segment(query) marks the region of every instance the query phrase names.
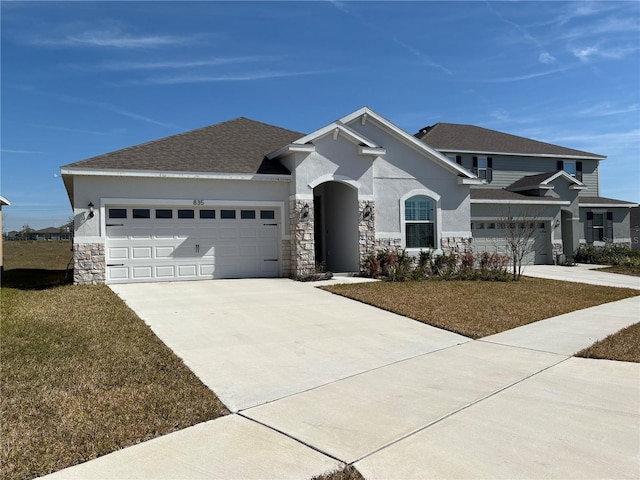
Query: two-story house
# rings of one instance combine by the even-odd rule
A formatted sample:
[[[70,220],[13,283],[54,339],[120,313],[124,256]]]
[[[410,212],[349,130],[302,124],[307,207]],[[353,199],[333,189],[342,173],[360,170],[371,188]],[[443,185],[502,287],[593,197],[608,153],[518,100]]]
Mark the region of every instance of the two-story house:
[[[483,184],[471,186],[471,227],[474,251],[493,250],[504,251],[504,220],[512,217],[535,220],[537,224],[533,247],[527,262],[538,264],[553,263],[562,254],[569,256],[582,244],[603,245],[607,243],[630,244],[629,225],[630,208],[637,205],[630,202],[601,197],[599,185],[599,167],[605,156],[555,145],[470,125],[440,123],[422,129],[416,134],[418,138],[479,177]]]
[[[380,248],[404,248],[412,255],[429,248],[434,254],[503,249],[500,222],[509,207],[525,213],[522,221],[534,221],[537,232],[531,263],[553,263],[556,252],[570,253],[582,242],[629,242],[628,210],[633,204],[599,197],[597,171],[604,157],[469,126],[439,124],[412,135],[366,106],[307,134],[243,118],[239,118],[62,166],[62,177],[74,211],[75,283],[120,283],[279,276],[301,277],[314,272],[319,263],[332,272],[358,272],[363,259]]]

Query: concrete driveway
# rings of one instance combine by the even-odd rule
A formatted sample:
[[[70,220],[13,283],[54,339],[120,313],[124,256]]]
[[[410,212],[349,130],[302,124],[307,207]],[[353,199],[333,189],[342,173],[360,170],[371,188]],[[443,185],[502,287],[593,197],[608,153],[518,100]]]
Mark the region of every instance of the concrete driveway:
[[[548,320],[476,341],[318,290],[313,285],[281,279],[256,279],[113,286],[115,290],[223,401],[235,413],[53,474],[50,478],[309,478],[347,462],[355,465],[367,479],[420,478],[636,478],[640,467],[640,364],[573,358],[571,354],[603,337],[639,320],[640,296]]]

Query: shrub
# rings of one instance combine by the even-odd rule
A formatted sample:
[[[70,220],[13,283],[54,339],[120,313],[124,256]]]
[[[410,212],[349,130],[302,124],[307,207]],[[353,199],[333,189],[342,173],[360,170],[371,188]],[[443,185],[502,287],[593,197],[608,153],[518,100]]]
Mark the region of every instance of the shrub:
[[[450,253],[434,257],[430,251],[421,251],[417,257],[411,256],[404,249],[388,250],[380,251],[365,258],[361,270],[364,275],[373,278],[383,277],[387,280],[397,282],[411,280],[471,280],[506,281],[510,279],[507,269],[509,262],[509,256],[493,253],[483,253],[475,256],[472,252],[458,254]]]
[[[581,245],[575,253],[574,260],[579,263],[598,264],[621,266],[640,266],[640,251],[632,248],[626,245],[612,244],[602,246],[586,245]]]

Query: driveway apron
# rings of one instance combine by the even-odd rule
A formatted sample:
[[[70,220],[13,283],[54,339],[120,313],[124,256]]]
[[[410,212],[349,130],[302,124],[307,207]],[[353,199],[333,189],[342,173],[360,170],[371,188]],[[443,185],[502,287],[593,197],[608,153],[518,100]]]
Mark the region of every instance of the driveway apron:
[[[476,341],[318,290],[311,285],[280,279],[256,279],[113,286],[116,291],[220,398],[235,414],[224,421],[262,429],[261,436],[275,435],[299,444],[302,462],[309,461],[315,475],[340,462],[354,463],[367,479],[402,478],[636,478],[640,462],[640,365],[570,357],[575,351],[638,320],[639,297],[565,315]],[[233,455],[234,439],[228,454],[236,477],[241,476],[246,459]],[[271,458],[280,457],[282,450],[274,437]],[[290,472],[286,458],[282,476]]]

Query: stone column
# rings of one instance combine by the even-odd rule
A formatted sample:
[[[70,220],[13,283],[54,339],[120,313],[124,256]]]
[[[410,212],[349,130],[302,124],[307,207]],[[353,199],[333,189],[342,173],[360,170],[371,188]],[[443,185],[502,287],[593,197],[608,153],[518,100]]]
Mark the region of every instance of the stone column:
[[[298,278],[307,276],[315,273],[315,253],[313,201],[309,200],[299,200],[291,199],[290,204],[291,254],[290,270],[292,278]]]
[[[472,238],[462,237],[443,237],[441,240],[441,245],[443,254],[458,253],[473,253],[472,242]]]
[[[359,231],[359,264],[362,266],[364,259],[369,255],[376,253],[375,224],[375,205],[374,201],[359,201],[359,223],[358,227]]]
[[[104,284],[106,281],[105,249],[104,243],[92,243],[88,244],[73,244],[74,266],[74,284],[79,285],[83,285],[90,284],[94,285],[99,284]]]

